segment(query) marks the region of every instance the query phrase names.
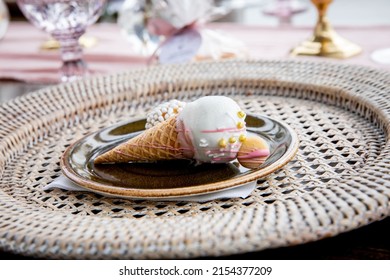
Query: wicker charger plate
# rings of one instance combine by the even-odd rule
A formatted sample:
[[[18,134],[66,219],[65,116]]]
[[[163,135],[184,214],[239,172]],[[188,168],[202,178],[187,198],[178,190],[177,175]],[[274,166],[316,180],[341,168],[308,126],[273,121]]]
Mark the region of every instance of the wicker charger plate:
[[[224,62],[151,68],[92,79],[45,89],[6,103],[0,109],[0,249],[16,253],[51,258],[188,258],[202,256],[219,256],[303,243],[335,235],[386,217],[390,214],[389,135],[390,106],[388,97],[390,90],[390,74],[362,67],[295,61],[229,61]],[[65,148],[81,137],[122,120],[143,116],[149,109],[164,100],[174,98],[186,101],[210,94],[230,96],[246,111],[255,114],[260,113],[284,121],[296,131],[301,142],[297,156],[281,169],[258,181],[256,190],[246,199],[218,200],[204,203],[186,202],[161,202],[107,198],[94,194],[58,190],[42,191],[42,187],[60,175],[59,160]]]

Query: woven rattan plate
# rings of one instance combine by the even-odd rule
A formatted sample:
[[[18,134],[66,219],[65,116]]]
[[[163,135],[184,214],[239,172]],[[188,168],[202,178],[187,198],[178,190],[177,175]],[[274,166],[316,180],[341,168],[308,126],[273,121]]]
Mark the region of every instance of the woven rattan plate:
[[[168,198],[180,200],[186,197],[203,194],[208,194],[238,187],[266,176],[283,166],[293,158],[298,148],[298,141],[296,133],[287,125],[265,116],[254,116],[248,115],[245,119],[248,133],[260,135],[268,144],[271,154],[261,168],[256,170],[251,170],[242,166],[236,161],[225,164],[196,164],[188,160],[159,162],[155,163],[134,163],[122,164],[94,165],[94,159],[99,155],[119,144],[137,135],[144,130],[146,119],[139,119],[122,122],[93,133],[77,141],[67,148],[60,160],[61,169],[64,175],[77,184],[98,193],[124,198],[150,198],[157,199]]]
[[[16,253],[47,258],[190,258],[204,256],[219,256],[303,243],[339,234],[387,217],[390,213],[390,146],[389,142],[390,114],[390,73],[362,67],[297,61],[228,61],[224,62],[149,68],[131,72],[93,78],[88,80],[47,88],[4,104],[0,110],[0,249]],[[257,182],[256,190],[247,198],[217,200],[203,203],[189,202],[165,202],[108,198],[95,194],[60,190],[42,191],[43,187],[61,174],[59,160],[67,146],[88,134],[121,121],[141,117],[156,104],[168,99],[193,100],[204,95],[226,95],[236,100],[241,108],[249,113],[266,115],[285,122],[297,132],[300,142],[298,153],[287,165]]]

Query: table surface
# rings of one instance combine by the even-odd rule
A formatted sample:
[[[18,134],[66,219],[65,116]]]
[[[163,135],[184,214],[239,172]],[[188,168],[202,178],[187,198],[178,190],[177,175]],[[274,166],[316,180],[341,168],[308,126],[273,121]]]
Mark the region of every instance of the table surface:
[[[390,70],[390,64],[378,64],[371,59],[372,52],[381,48],[390,47],[390,26],[369,26],[356,28],[344,26],[335,27],[338,33],[348,40],[360,45],[363,51],[356,56],[343,60],[319,57],[306,56],[292,57],[290,53],[291,49],[310,37],[312,33],[312,27],[294,27],[290,26],[274,27],[236,24],[230,23],[213,23],[206,26],[211,30],[216,31],[225,38],[222,42],[226,47],[227,41],[240,42],[244,47],[238,47],[236,43],[229,47],[244,53],[248,59],[291,59],[332,62],[366,66],[379,69]],[[61,64],[58,50],[41,50],[42,43],[48,39],[48,35],[25,22],[13,22],[9,27],[7,34],[0,43],[0,79],[12,79],[31,83],[54,82],[58,79],[58,70]],[[87,36],[95,38],[97,42],[95,46],[84,49],[84,56],[91,72],[98,74],[118,72],[148,66],[148,57],[142,56],[133,49],[132,45],[121,35],[120,28],[115,24],[102,23],[95,25],[88,29]]]
[[[290,247],[271,249],[243,254],[220,257],[220,259],[289,259],[293,260],[328,259],[390,259],[390,217],[383,220],[337,236],[305,244]],[[228,30],[232,36],[236,36],[249,44],[252,54],[258,58],[286,58],[290,48],[309,36],[311,28],[301,27],[297,28],[287,27],[261,27],[255,26],[245,27],[245,32],[241,32],[243,27],[219,25],[224,31]],[[390,26],[381,25],[355,28],[336,28],[340,32],[351,40],[361,45],[364,50],[360,56],[340,62],[364,65],[390,71],[390,65],[381,65],[373,63],[369,55],[374,49],[390,45]],[[2,65],[9,61],[8,54],[13,51],[6,45],[8,41],[3,41],[0,45],[0,104],[14,98],[43,87],[45,83],[36,82],[32,83],[27,83],[15,80],[1,76]],[[122,70],[134,59],[131,55],[124,60],[117,60],[109,65],[105,64],[109,59],[100,57],[99,48],[87,51],[87,58],[96,60],[90,63],[99,70],[106,69],[110,71],[114,68]],[[126,53],[126,42],[118,38],[113,41],[109,41],[105,34],[112,33],[107,25],[93,29],[91,34],[101,34],[102,41],[113,45],[122,44],[122,48],[115,48],[122,54]],[[15,260],[32,259],[31,257],[18,255],[0,251],[0,259],[8,259]],[[42,33],[38,34],[42,40],[46,36]],[[137,60],[137,64],[143,64],[145,60]],[[10,38],[15,38],[15,32],[11,32]],[[11,30],[20,26],[10,26]],[[28,34],[32,29],[24,30]]]

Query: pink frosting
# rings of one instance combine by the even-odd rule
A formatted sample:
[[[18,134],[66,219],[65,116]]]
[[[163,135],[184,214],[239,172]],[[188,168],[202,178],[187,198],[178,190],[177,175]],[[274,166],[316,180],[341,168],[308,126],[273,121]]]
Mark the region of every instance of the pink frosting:
[[[238,132],[245,131],[245,128],[239,129],[234,127],[232,128],[224,128],[212,130],[203,130],[200,132],[204,133],[208,133],[225,132]]]
[[[255,158],[268,157],[270,155],[270,151],[267,149],[257,149],[255,150],[250,152],[244,155],[237,157],[240,159],[248,159]]]
[[[176,130],[178,134],[178,138],[180,145],[180,147],[182,151],[184,156],[188,158],[193,158],[195,150],[193,146],[192,141],[191,132],[187,129],[185,127],[183,121],[178,118],[177,117],[176,126]]]
[[[179,119],[181,118],[177,118],[176,126],[176,130],[178,134],[178,139],[180,143],[180,148],[183,154],[186,158],[194,158],[195,153],[195,149],[192,143],[192,137],[191,132],[190,130],[185,128],[183,121]],[[210,159],[210,162],[215,162],[213,163],[230,161],[236,158],[240,146],[234,145],[238,147],[237,148],[231,150],[229,155],[218,157],[217,157]],[[205,153],[208,154],[215,152],[216,153],[221,152],[220,148],[218,148],[212,149],[208,147],[209,148],[205,148]],[[231,129],[226,129],[229,130]]]

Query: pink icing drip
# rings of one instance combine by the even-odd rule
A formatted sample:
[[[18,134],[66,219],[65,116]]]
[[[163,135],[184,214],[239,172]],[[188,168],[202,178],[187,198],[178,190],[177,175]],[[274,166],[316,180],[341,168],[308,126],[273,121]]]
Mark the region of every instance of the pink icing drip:
[[[215,153],[238,153],[239,150],[237,149],[225,149],[217,148],[213,149],[209,148],[201,148],[203,151],[204,149],[206,154]]]
[[[186,129],[182,120],[178,117],[176,123],[176,130],[178,134],[178,138],[180,145],[181,148],[184,152],[184,156],[188,158],[193,158],[195,153],[195,150],[193,146],[192,141],[191,132],[187,129]]]
[[[270,153],[268,149],[261,149],[259,150],[255,150],[250,152],[245,155],[240,156],[237,158],[242,159],[248,159],[260,157],[267,157],[271,154]]]
[[[228,157],[222,157],[214,158],[210,161],[213,162],[217,162],[226,161],[230,161],[236,158],[235,156],[232,156]]]
[[[233,127],[235,128],[224,128],[212,130],[203,130],[200,132],[205,133],[210,133],[227,132],[238,132],[243,131],[246,129],[244,128],[240,129]]]

